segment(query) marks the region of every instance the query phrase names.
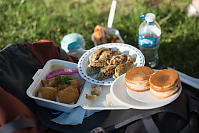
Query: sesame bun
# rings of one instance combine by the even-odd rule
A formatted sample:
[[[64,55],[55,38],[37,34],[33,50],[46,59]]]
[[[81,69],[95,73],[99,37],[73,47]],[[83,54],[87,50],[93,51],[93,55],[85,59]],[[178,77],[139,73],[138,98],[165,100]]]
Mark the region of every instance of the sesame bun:
[[[180,80],[177,72],[173,70],[169,69],[162,69],[164,70],[159,70],[155,72],[151,75],[149,79],[150,89],[150,93],[155,96],[159,98],[167,98],[173,95],[179,91],[182,88]]]
[[[148,81],[150,76],[153,72],[153,70],[151,68],[144,66],[140,67],[135,67],[126,72],[125,79],[127,88],[133,91],[141,92],[149,90],[149,81]]]

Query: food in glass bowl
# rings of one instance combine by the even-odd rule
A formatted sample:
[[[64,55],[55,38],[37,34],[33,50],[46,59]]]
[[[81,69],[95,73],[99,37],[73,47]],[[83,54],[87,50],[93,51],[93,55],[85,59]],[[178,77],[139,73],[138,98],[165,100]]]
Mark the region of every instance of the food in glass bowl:
[[[107,43],[121,43],[121,42],[118,37],[114,34],[109,34],[107,33],[107,29],[99,25],[97,25],[94,30],[94,32],[92,36],[92,39],[97,45]]]

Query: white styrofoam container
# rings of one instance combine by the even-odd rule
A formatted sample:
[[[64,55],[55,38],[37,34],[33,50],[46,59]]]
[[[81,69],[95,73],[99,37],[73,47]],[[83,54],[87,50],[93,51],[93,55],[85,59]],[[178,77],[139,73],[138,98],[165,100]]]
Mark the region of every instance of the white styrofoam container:
[[[81,94],[76,104],[66,104],[54,101],[48,100],[41,98],[35,96],[36,91],[42,86],[41,84],[41,80],[46,78],[46,76],[49,72],[53,70],[53,65],[64,66],[71,69],[77,68],[77,64],[76,63],[72,63],[67,61],[58,60],[56,59],[52,59],[47,62],[43,68],[38,70],[33,77],[33,81],[34,80],[27,90],[26,92],[29,97],[33,98],[38,105],[52,109],[54,109],[60,111],[69,112],[74,108],[80,105],[80,99],[82,96]],[[82,92],[82,88],[80,88],[80,92]]]
[[[90,93],[91,89],[91,84],[87,82],[86,81],[82,88],[80,88],[80,96],[76,104],[66,104],[58,102],[45,99],[38,97],[35,96],[36,91],[42,86],[41,84],[41,80],[45,79],[47,74],[54,69],[53,68],[54,65],[59,66],[59,65],[65,67],[72,69],[76,68],[79,66],[77,64],[66,61],[56,59],[52,59],[47,62],[43,68],[38,70],[33,77],[33,81],[34,80],[27,90],[26,92],[29,97],[34,99],[37,105],[38,104],[40,106],[56,110],[66,112],[70,112],[74,109],[73,108],[80,106],[85,109],[92,110],[109,110],[122,109],[126,109],[128,108],[119,103],[115,103],[111,102],[113,100],[110,95],[110,86],[103,87],[101,94],[98,99],[99,100],[94,101],[90,101],[86,99],[85,95]]]

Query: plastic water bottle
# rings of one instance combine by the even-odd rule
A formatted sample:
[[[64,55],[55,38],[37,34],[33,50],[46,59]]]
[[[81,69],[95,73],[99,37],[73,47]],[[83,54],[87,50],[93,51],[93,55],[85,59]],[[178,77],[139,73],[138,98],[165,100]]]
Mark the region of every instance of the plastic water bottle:
[[[72,34],[65,35],[61,42],[61,48],[65,50],[67,54],[68,53],[70,55],[75,56],[79,58],[83,55],[84,52],[86,52],[85,48],[84,50],[85,45],[85,41],[82,35],[78,33],[70,33]]]
[[[143,19],[146,19],[140,24],[139,29],[138,42],[140,50],[141,50],[145,57],[146,61],[146,65],[152,67],[152,68],[156,66],[158,63],[158,59],[159,59],[158,55],[158,51],[160,39],[161,33],[161,29],[159,25],[155,20],[156,15],[152,13],[148,13],[145,15],[139,16]]]

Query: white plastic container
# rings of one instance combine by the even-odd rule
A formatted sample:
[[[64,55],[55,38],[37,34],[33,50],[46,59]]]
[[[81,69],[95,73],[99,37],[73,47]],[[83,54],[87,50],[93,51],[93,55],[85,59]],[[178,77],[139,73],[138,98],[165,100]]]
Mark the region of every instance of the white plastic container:
[[[58,102],[45,99],[41,98],[35,96],[36,91],[42,86],[41,84],[41,80],[46,78],[46,75],[55,68],[52,68],[56,65],[57,66],[64,66],[71,69],[77,68],[77,64],[65,61],[54,59],[49,61],[48,61],[43,68],[38,70],[33,77],[33,81],[34,80],[27,90],[27,92],[26,92],[29,97],[33,98],[38,105],[52,109],[54,109],[60,111],[69,112],[74,108],[80,105],[80,100],[82,96],[81,94],[76,104],[66,104]],[[82,88],[80,88],[81,93],[82,92]]]
[[[50,72],[56,68],[53,67],[58,66],[64,67],[62,66],[64,66],[70,69],[72,69],[77,68],[77,64],[66,61],[64,61],[56,59],[52,59],[47,62],[43,68],[38,70],[33,77],[33,81],[34,80],[27,90],[26,92],[28,96],[34,99],[37,105],[38,104],[40,106],[52,109],[65,112],[71,112],[75,107],[80,106],[85,109],[92,110],[103,110],[122,109],[126,109],[128,108],[124,106],[116,102],[116,103],[111,102],[112,100],[112,98],[110,95],[110,86],[102,89],[101,95],[100,95],[98,100],[94,101],[90,101],[84,97],[86,97],[86,94],[89,94],[91,90],[90,83],[86,82],[85,83],[80,90],[80,96],[76,104],[66,104],[58,102],[45,99],[35,96],[36,91],[42,86],[41,84],[41,80],[46,78],[46,75]],[[108,101],[108,99],[111,100],[111,101]]]

